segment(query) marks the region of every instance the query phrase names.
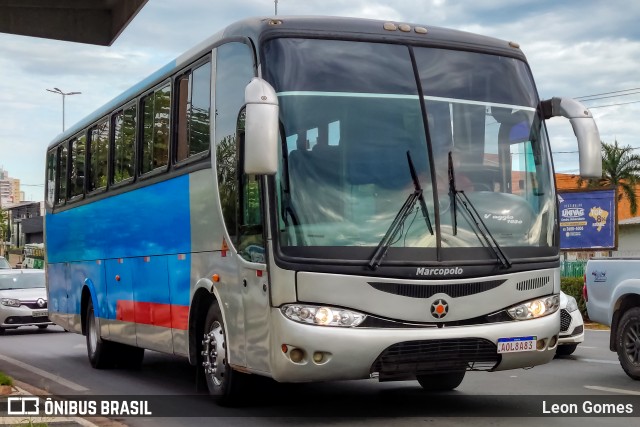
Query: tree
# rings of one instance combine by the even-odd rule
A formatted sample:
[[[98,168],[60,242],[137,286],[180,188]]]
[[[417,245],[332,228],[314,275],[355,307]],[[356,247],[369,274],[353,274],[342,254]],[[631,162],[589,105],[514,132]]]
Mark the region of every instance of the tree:
[[[9,216],[8,211],[6,211],[0,207],[0,246],[3,246],[5,241],[6,241],[6,237],[8,229],[8,220]]]
[[[636,184],[640,183],[640,155],[634,154],[632,146],[628,146],[620,147],[617,140],[612,144],[602,142],[602,178],[588,179],[586,182],[588,188],[607,187],[614,187],[616,190],[618,202],[624,197],[628,200],[631,214],[635,216],[638,208],[635,191]],[[577,184],[581,187],[586,180],[579,179]]]

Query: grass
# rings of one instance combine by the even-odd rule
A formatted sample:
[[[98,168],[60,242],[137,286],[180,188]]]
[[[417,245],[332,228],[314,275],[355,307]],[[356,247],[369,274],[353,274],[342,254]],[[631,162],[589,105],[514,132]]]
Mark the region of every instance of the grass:
[[[9,386],[13,386],[13,379],[7,375],[0,371],[0,386],[6,385]]]

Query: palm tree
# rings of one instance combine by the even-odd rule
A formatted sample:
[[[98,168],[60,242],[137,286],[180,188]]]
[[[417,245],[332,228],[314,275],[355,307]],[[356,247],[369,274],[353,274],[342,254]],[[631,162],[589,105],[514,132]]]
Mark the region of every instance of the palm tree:
[[[637,210],[637,203],[635,191],[636,184],[640,183],[640,155],[632,153],[634,149],[630,146],[620,147],[617,140],[612,144],[602,142],[602,178],[594,178],[586,180],[587,188],[608,187],[616,188],[617,198],[618,202],[624,197],[628,200],[631,214],[635,217]],[[577,185],[581,187],[585,180],[579,179]]]

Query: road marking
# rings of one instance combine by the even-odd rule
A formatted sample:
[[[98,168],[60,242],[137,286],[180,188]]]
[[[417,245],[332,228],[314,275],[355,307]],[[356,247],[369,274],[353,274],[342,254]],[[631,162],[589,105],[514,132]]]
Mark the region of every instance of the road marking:
[[[88,391],[89,389],[80,385],[43,370],[10,357],[4,355],[0,355],[0,359],[19,367],[29,371],[38,375],[49,379],[73,390],[78,391]]]
[[[636,391],[622,389],[605,387],[595,386],[584,386],[585,388],[595,390],[603,391],[622,394],[636,395],[640,395],[640,392]]]
[[[596,363],[611,364],[617,365],[620,363],[617,361],[605,360],[593,359],[579,358],[578,360],[586,362]]]
[[[581,349],[595,349],[599,347],[585,346],[580,346]],[[78,345],[83,348],[84,348],[84,345]]]

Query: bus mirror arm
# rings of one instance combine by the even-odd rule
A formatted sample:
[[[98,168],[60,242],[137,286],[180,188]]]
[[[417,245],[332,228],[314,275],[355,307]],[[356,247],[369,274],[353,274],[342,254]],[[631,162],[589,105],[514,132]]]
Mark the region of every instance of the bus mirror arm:
[[[582,103],[570,98],[561,98],[556,97],[541,102],[541,110],[545,119],[560,116],[567,118],[571,125],[578,141],[579,153],[580,175],[584,178],[601,178],[602,174],[601,142],[599,133],[594,119],[591,113]]]
[[[245,89],[245,105],[246,109],[245,124],[244,170],[245,174],[272,175],[277,172],[278,162],[279,108],[277,95],[271,84],[260,78],[254,77]]]

